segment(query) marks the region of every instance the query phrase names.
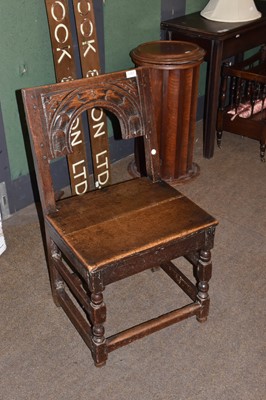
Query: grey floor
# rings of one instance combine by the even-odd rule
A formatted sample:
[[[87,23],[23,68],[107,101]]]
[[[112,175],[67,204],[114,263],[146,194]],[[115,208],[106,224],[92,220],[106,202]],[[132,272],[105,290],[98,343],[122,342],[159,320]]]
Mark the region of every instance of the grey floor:
[[[216,149],[214,158],[207,160],[202,157],[201,125],[199,123],[195,148],[195,161],[200,165],[201,171],[199,178],[177,188],[219,219],[213,256],[213,276],[210,285],[211,305],[210,316],[206,324],[199,324],[194,317],[111,353],[106,366],[100,369],[95,368],[87,348],[61,310],[55,307],[51,298],[38,221],[34,205],[28,207],[4,222],[3,228],[8,248],[0,258],[0,319],[1,323],[0,340],[0,399],[7,400],[41,399],[45,400],[126,399],[195,400],[266,400],[265,312],[266,216],[266,165],[259,161],[259,145],[254,141],[231,134],[225,134],[222,150]],[[147,272],[110,286],[106,291],[106,301],[109,308],[107,331],[112,332],[116,327],[123,329],[126,323],[135,323],[143,318],[167,311],[183,301],[183,295],[161,271]]]

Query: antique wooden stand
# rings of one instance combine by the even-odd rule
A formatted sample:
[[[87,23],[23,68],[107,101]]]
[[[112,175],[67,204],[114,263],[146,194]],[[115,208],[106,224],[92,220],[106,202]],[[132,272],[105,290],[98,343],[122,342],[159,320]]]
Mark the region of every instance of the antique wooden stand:
[[[195,130],[199,73],[200,65],[206,52],[197,45],[191,43],[176,41],[156,41],[142,44],[131,51],[130,55],[136,66],[148,66],[152,67],[152,101],[156,118],[156,125],[160,152],[161,166],[161,175],[164,180],[177,182],[183,182],[192,178],[199,174],[199,168],[193,161],[194,138]],[[136,164],[141,159],[139,146],[136,146]]]

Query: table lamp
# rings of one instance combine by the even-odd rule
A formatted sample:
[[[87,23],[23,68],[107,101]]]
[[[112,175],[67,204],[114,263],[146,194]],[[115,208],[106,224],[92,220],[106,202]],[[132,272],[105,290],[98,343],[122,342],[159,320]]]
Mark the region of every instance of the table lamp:
[[[257,19],[261,17],[261,13],[257,9],[255,5],[253,0],[210,0],[206,7],[201,11],[201,15],[207,19],[215,21],[226,22],[242,22],[249,21]]]

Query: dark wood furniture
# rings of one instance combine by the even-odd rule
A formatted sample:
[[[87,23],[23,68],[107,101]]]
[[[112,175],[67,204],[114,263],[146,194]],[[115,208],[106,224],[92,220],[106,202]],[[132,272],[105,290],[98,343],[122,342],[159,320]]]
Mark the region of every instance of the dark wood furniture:
[[[151,69],[151,81],[152,101],[154,109],[157,134],[161,166],[160,174],[163,179],[168,181],[177,183],[187,181],[195,177],[199,174],[199,168],[197,164],[193,162],[193,155],[195,134],[196,116],[198,92],[198,86],[200,66],[203,60],[204,54],[204,50],[192,43],[176,41],[155,41],[141,44],[131,51],[130,55],[136,66],[149,66]]]
[[[265,161],[266,133],[266,46],[264,46],[256,54],[240,63],[231,65],[226,63],[222,69],[222,73],[220,97],[220,102],[218,111],[217,126],[217,142],[219,147],[221,146],[222,132],[226,131],[234,133],[260,141],[260,156],[262,161]]]
[[[217,221],[194,203],[159,178],[158,146],[151,105],[150,70],[144,67],[135,70],[125,71],[79,80],[22,90],[32,146],[45,226],[47,256],[53,296],[56,304],[62,307],[90,349],[96,366],[104,365],[110,352],[137,339],[194,315],[201,323],[207,319],[209,307],[208,282],[211,277],[211,253]],[[122,139],[144,136],[147,177],[141,177],[88,192],[82,195],[59,199],[53,187],[50,167],[56,158],[65,156],[74,150],[73,140],[70,136],[71,128],[78,117],[88,109],[100,107],[115,115],[120,123]],[[104,323],[106,319],[106,306],[103,300],[103,292],[106,286],[153,267],[161,267],[191,299],[187,305],[107,338],[105,336]],[[170,260],[184,256],[194,267],[196,282],[192,283]],[[95,171],[105,160],[105,148],[96,157]],[[99,188],[99,181],[94,185]]]
[[[167,39],[174,40],[190,41],[195,43],[202,47],[206,52],[205,59],[208,63],[206,92],[205,97],[204,135],[204,144],[203,153],[206,158],[211,158],[214,153],[215,136],[220,82],[220,75],[222,63],[227,58],[241,54],[247,50],[263,44],[266,36],[266,2],[256,1],[257,8],[262,12],[262,18],[253,21],[238,23],[226,23],[211,21],[201,17],[199,12],[194,13],[162,22],[160,27],[166,31]]]

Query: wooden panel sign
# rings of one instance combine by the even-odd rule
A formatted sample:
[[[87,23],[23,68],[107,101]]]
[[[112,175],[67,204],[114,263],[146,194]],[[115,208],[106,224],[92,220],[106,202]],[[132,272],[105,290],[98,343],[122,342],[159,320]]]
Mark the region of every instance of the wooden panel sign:
[[[101,74],[98,41],[95,20],[94,9],[92,0],[73,0],[75,18],[77,31],[80,57],[82,72],[83,77],[89,77]],[[106,117],[102,109],[91,109],[88,113],[90,132],[92,153],[94,169],[95,183],[96,187],[101,187],[107,185],[110,181],[109,151],[107,125]]]
[[[46,0],[46,7],[50,32],[56,76],[57,82],[61,82],[73,80],[77,78],[76,66],[75,64],[73,43],[71,31],[68,2],[67,0]],[[81,118],[77,118],[72,127],[71,132],[73,153],[68,156],[68,162],[72,193],[79,195],[84,194],[89,188],[86,149],[84,143],[84,133]]]
[[[57,82],[78,79],[74,55],[74,51],[69,12],[68,0],[45,0],[48,18]],[[92,1],[80,0],[74,2],[76,25],[78,36],[80,58],[83,77],[95,75],[100,73],[99,53],[94,14]],[[94,171],[95,181],[95,185],[99,187],[109,183],[109,164],[108,143],[108,137],[106,125],[106,119],[102,110],[91,110],[88,114],[91,137],[91,146],[95,165],[97,165],[96,171]],[[79,195],[85,193],[89,188],[86,152],[86,147],[84,141],[84,133],[81,118],[78,118],[73,124],[71,133],[73,152],[68,158],[69,170],[71,181],[72,193]]]

